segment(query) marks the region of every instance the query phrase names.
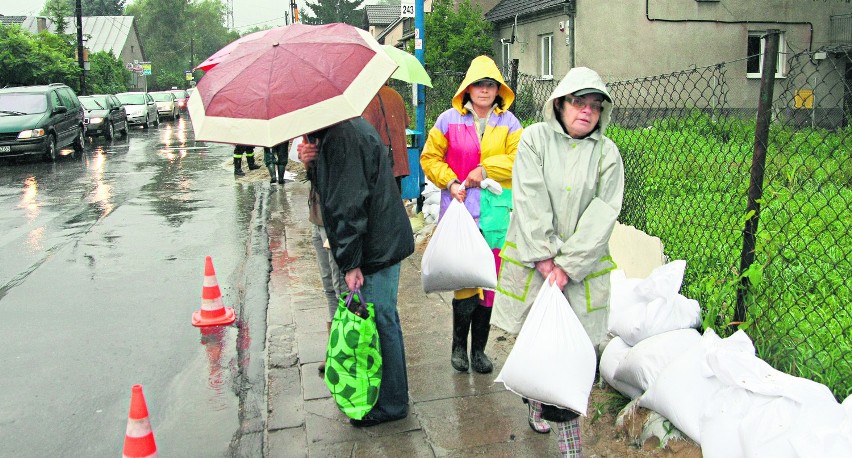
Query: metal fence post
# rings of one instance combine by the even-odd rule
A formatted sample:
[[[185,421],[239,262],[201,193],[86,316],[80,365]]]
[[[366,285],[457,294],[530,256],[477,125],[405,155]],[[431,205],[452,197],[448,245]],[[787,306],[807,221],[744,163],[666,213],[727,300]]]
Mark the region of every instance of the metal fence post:
[[[740,274],[744,272],[752,265],[755,255],[755,242],[760,212],[760,200],[763,194],[763,185],[770,123],[778,53],[780,31],[776,29],[767,30],[765,37],[766,42],[764,50],[759,99],[758,103],[754,145],[750,176],[746,214],[752,215],[746,220],[743,232],[743,243],[740,264]],[[750,282],[747,277],[742,277],[737,293],[737,300],[734,321],[738,323],[745,321],[746,312],[745,299],[749,288]]]

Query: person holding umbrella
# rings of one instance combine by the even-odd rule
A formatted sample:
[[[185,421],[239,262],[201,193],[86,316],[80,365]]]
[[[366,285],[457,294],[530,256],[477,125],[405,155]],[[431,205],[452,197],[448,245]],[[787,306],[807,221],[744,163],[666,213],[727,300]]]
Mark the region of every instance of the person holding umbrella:
[[[487,56],[479,56],[472,61],[464,79],[452,100],[452,107],[440,115],[429,132],[420,160],[425,176],[442,190],[439,219],[443,215],[452,199],[462,202],[477,222],[494,256],[498,273],[500,269],[499,251],[503,246],[512,203],[512,171],[519,140],[523,129],[517,118],[508,110],[515,98],[514,92],[505,83],[495,62]],[[475,289],[463,289],[455,292],[453,301],[453,330],[451,364],[456,371],[467,372],[469,365],[478,373],[490,373],[494,366],[484,352],[489,333],[494,292]],[[491,178],[503,188],[500,194],[479,187],[485,178]],[[468,335],[471,335],[471,354],[469,363],[467,349]]]
[[[403,337],[396,304],[401,261],[414,252],[414,240],[411,226],[392,173],[391,158],[374,127],[361,117],[339,123],[312,133],[298,148],[300,161],[309,164],[308,177],[319,198],[322,216],[332,253],[350,291],[360,291],[366,301],[373,302],[382,358],[382,380],[378,399],[372,410],[360,420],[350,419],[352,426],[366,427],[404,418],[408,415],[408,384]]]

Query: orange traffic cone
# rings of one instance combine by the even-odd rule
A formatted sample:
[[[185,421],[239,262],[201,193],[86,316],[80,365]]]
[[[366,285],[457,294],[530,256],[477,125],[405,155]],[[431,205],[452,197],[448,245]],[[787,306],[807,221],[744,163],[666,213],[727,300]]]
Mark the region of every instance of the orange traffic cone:
[[[202,296],[202,304],[201,309],[193,313],[192,318],[192,325],[198,327],[208,326],[227,325],[235,322],[235,309],[224,307],[220,290],[215,274],[211,256],[206,257]]]
[[[135,384],[132,388],[132,394],[129,413],[123,452],[123,458],[157,458],[157,451],[154,437],[148,417],[148,412],[141,385]]]

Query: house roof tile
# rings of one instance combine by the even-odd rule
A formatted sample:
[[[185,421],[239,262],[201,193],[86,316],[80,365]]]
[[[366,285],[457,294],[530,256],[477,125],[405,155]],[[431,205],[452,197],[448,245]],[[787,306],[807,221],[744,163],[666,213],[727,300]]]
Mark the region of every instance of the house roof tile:
[[[110,51],[115,57],[120,57],[128,38],[133,32],[134,16],[88,16],[82,18],[83,34],[86,39],[86,45],[91,52]],[[35,16],[30,16],[23,22],[22,27],[34,33],[37,32],[38,28]],[[67,28],[65,33],[76,34],[76,19],[72,17],[65,17]],[[48,30],[54,33],[56,29],[52,21],[48,20]]]
[[[26,18],[26,16],[8,16],[0,15],[0,23],[5,24],[19,24],[23,23]]]
[[[398,5],[366,5],[365,9],[367,17],[367,21],[369,25],[389,25],[400,17],[401,13],[401,7]]]
[[[522,16],[558,7],[567,3],[566,0],[502,0],[485,14],[486,19],[493,22],[499,22],[514,17],[515,15]]]

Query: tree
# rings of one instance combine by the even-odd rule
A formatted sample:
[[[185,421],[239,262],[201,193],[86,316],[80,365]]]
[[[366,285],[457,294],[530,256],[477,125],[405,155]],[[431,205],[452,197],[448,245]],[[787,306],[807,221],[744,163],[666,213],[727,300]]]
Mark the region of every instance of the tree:
[[[123,15],[126,0],[81,0],[81,5],[83,16],[118,16]],[[76,0],[47,0],[41,14],[53,18],[49,13],[50,9],[55,9],[58,5],[65,8],[68,13],[64,16],[73,16],[76,8]]]
[[[66,18],[72,16],[74,12],[74,6],[73,1],[70,5],[67,0],[48,0],[45,4],[41,13],[41,15],[46,17],[53,23],[56,34],[65,34],[68,26]]]
[[[125,68],[123,63],[109,52],[103,51],[89,54],[90,70],[87,72],[86,81],[88,92],[94,94],[112,94],[127,91],[127,83],[130,77],[130,72]]]
[[[361,28],[366,28],[365,20],[366,21],[364,10],[360,8],[365,0],[318,0],[317,3],[305,2],[314,14],[310,14],[306,11],[302,11],[302,21],[306,24],[312,24],[314,25],[336,23],[346,23]]]
[[[474,58],[480,55],[491,55],[493,51],[493,25],[488,21],[484,19],[481,8],[477,5],[472,5],[470,0],[461,0],[456,10],[453,6],[453,0],[434,0],[432,4],[432,12],[424,17],[426,43],[424,59],[427,67],[432,71],[465,72]]]
[[[74,57],[74,49],[64,36],[56,35],[44,32],[35,35],[23,30],[17,25],[10,26],[0,25],[0,87],[45,84],[60,82],[79,90],[79,75],[80,69]]]
[[[126,14],[136,17],[138,31],[145,47],[146,58],[152,63],[153,78],[148,83],[150,88],[166,89],[173,86],[182,87],[187,84],[183,73],[240,36],[237,32],[228,31],[224,24],[226,7],[221,0],[205,0],[189,2],[185,0],[136,0],[125,8]]]

